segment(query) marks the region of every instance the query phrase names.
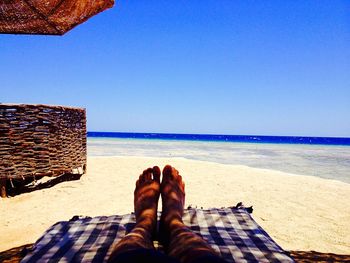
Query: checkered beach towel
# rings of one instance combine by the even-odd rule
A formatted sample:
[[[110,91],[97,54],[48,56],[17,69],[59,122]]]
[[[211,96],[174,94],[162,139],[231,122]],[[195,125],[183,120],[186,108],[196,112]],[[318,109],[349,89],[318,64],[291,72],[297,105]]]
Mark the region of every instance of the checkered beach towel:
[[[183,219],[185,224],[191,228],[194,232],[201,236],[228,262],[294,262],[269,236],[252,218],[246,208],[242,207],[228,207],[230,208],[212,209],[202,209],[190,208],[185,211]],[[46,231],[42,237],[35,243],[33,250],[28,253],[22,261],[26,263],[33,262],[106,262],[110,255],[112,247],[128,232],[132,229],[135,223],[134,213],[121,216],[102,216],[91,218],[74,217],[69,221],[58,222]]]

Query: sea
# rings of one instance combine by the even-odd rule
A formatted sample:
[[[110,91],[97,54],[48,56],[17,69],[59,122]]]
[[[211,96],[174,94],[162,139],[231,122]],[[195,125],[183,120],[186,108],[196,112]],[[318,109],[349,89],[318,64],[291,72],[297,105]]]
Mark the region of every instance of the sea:
[[[350,138],[319,137],[265,136],[225,135],[190,134],[135,133],[107,132],[88,132],[88,156],[136,156],[159,157],[180,157],[189,159],[236,165],[245,165],[250,167],[277,170],[298,175],[306,175],[337,180],[350,184]]]

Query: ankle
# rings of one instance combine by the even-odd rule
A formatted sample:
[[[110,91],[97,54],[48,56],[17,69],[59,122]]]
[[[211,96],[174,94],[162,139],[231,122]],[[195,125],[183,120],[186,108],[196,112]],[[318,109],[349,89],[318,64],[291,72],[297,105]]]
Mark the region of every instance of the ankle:
[[[182,218],[176,218],[166,219],[166,217],[162,218],[161,218],[160,222],[160,226],[162,229],[163,230],[170,232],[169,233],[176,229],[177,229],[181,228],[186,227],[182,220]]]
[[[140,218],[136,220],[136,224],[134,228],[137,229],[135,228],[141,229],[147,232],[153,232],[156,226],[156,219],[148,217],[143,217],[145,218]]]
[[[171,228],[181,228],[186,225],[183,222],[182,218],[173,218],[172,220],[168,222],[168,226]]]

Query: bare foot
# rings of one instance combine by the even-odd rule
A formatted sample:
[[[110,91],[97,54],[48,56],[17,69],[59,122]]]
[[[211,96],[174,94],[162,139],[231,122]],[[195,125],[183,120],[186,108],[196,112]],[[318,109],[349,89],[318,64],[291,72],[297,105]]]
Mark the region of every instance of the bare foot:
[[[177,170],[169,165],[166,165],[163,170],[163,177],[160,188],[162,199],[163,210],[160,222],[160,238],[168,255],[177,259],[182,263],[189,263],[195,261],[200,258],[207,259],[206,262],[223,262],[205,240],[204,240],[183,223],[182,218],[184,210],[185,194],[185,186],[181,176]],[[197,262],[201,262],[199,259]]]
[[[136,224],[130,233],[123,237],[114,247],[108,262],[116,262],[117,257],[124,252],[141,248],[154,249],[152,238],[156,230],[157,216],[157,209],[160,192],[160,168],[156,166],[143,171],[136,183],[136,187],[134,193],[134,205],[136,220]]]
[[[163,177],[161,185],[162,207],[163,211],[161,216],[160,225],[162,232],[169,232],[171,225],[178,223],[182,223],[182,217],[184,209],[185,195],[185,185],[179,172],[173,167],[168,165],[163,168]]]
[[[139,178],[136,182],[136,187],[134,193],[134,207],[136,219],[137,224],[142,222],[144,226],[145,225],[151,225],[151,231],[155,230],[157,219],[157,209],[160,192],[160,176],[161,172],[158,166],[156,166],[143,171]]]

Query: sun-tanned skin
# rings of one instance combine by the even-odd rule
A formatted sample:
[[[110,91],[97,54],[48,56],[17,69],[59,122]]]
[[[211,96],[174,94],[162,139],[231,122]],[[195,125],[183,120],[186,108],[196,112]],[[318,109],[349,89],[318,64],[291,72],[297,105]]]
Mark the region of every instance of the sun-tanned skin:
[[[161,215],[160,228],[161,237],[168,255],[176,258],[183,263],[189,263],[200,257],[210,255],[217,256],[216,252],[199,236],[192,232],[182,221],[182,217],[184,209],[185,195],[185,185],[179,172],[174,168],[168,165],[163,168],[163,177],[161,185],[161,193],[163,210]]]
[[[134,205],[136,220],[136,224],[132,231],[125,236],[114,248],[109,260],[111,262],[119,254],[132,250],[141,248],[150,249],[154,249],[152,238],[152,234],[155,233],[157,222],[157,209],[160,192],[160,175],[161,173],[159,167],[156,166],[143,171],[136,183],[134,194]]]
[[[182,218],[184,209],[185,195],[185,185],[177,170],[169,165],[163,168],[163,177],[160,184],[160,170],[157,166],[147,169],[142,173],[137,181],[134,196],[134,204],[136,220],[136,224],[132,231],[123,238],[114,248],[109,261],[112,262],[116,256],[124,252],[140,249],[154,249],[152,238],[152,234],[155,233],[157,221],[157,206],[160,193],[162,197],[162,205],[163,209],[160,222],[160,240],[163,244],[168,255],[177,259],[183,263],[189,263],[204,256],[212,256],[217,257],[215,251],[200,237],[194,233],[183,223]]]

